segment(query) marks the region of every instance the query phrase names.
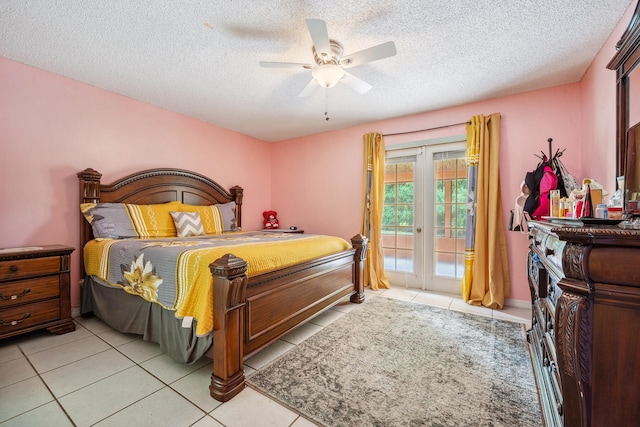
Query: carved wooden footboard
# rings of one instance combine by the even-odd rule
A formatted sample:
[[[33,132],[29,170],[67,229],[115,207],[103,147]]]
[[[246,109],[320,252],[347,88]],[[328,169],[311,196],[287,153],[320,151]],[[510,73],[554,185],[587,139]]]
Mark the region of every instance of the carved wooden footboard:
[[[247,265],[243,260],[230,254],[219,259],[210,265],[214,280],[215,323],[213,345],[213,371],[210,388],[211,396],[220,401],[227,401],[240,392],[245,384],[243,361],[296,327],[350,296],[351,302],[360,303],[364,301],[364,293],[362,277],[368,242],[364,236],[356,235],[351,240],[354,249],[248,279],[246,275]]]

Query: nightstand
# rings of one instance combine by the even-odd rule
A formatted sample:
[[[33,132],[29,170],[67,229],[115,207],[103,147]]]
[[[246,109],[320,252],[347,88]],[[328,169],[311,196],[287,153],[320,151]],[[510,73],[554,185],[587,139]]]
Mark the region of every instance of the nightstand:
[[[71,315],[70,290],[70,254],[76,249],[60,245],[46,246],[0,249],[0,339],[40,329],[46,329],[55,334],[62,334],[76,330]]]

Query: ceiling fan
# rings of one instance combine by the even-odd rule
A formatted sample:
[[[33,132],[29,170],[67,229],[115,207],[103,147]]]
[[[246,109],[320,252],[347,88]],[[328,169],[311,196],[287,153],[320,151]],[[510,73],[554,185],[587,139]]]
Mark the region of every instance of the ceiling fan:
[[[259,66],[269,68],[299,68],[310,69],[313,77],[299,95],[301,97],[310,96],[319,85],[326,88],[330,88],[341,82],[362,95],[372,88],[370,84],[356,77],[344,69],[357,66],[396,55],[396,47],[392,41],[371,47],[349,55],[343,56],[343,44],[329,38],[326,23],[320,19],[305,19],[312,39],[313,45],[312,50],[315,63],[311,64],[261,61]]]

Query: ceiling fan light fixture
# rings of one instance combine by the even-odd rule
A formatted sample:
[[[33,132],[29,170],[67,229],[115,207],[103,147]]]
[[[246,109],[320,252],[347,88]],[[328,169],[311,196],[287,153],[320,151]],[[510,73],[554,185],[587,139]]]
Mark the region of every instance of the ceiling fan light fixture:
[[[326,88],[330,88],[336,85],[338,82],[345,74],[344,70],[340,66],[333,64],[322,64],[312,69],[312,74],[315,80],[322,86]]]

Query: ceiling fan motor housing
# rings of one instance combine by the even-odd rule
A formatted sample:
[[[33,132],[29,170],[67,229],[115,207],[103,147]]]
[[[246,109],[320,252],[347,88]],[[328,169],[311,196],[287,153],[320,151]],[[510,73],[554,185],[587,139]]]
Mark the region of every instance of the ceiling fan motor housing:
[[[312,47],[312,50],[314,57],[315,62],[319,65],[327,64],[331,64],[340,65],[340,61],[343,55],[343,48],[342,44],[334,40],[329,40],[331,52],[331,56],[317,52],[315,46]]]

